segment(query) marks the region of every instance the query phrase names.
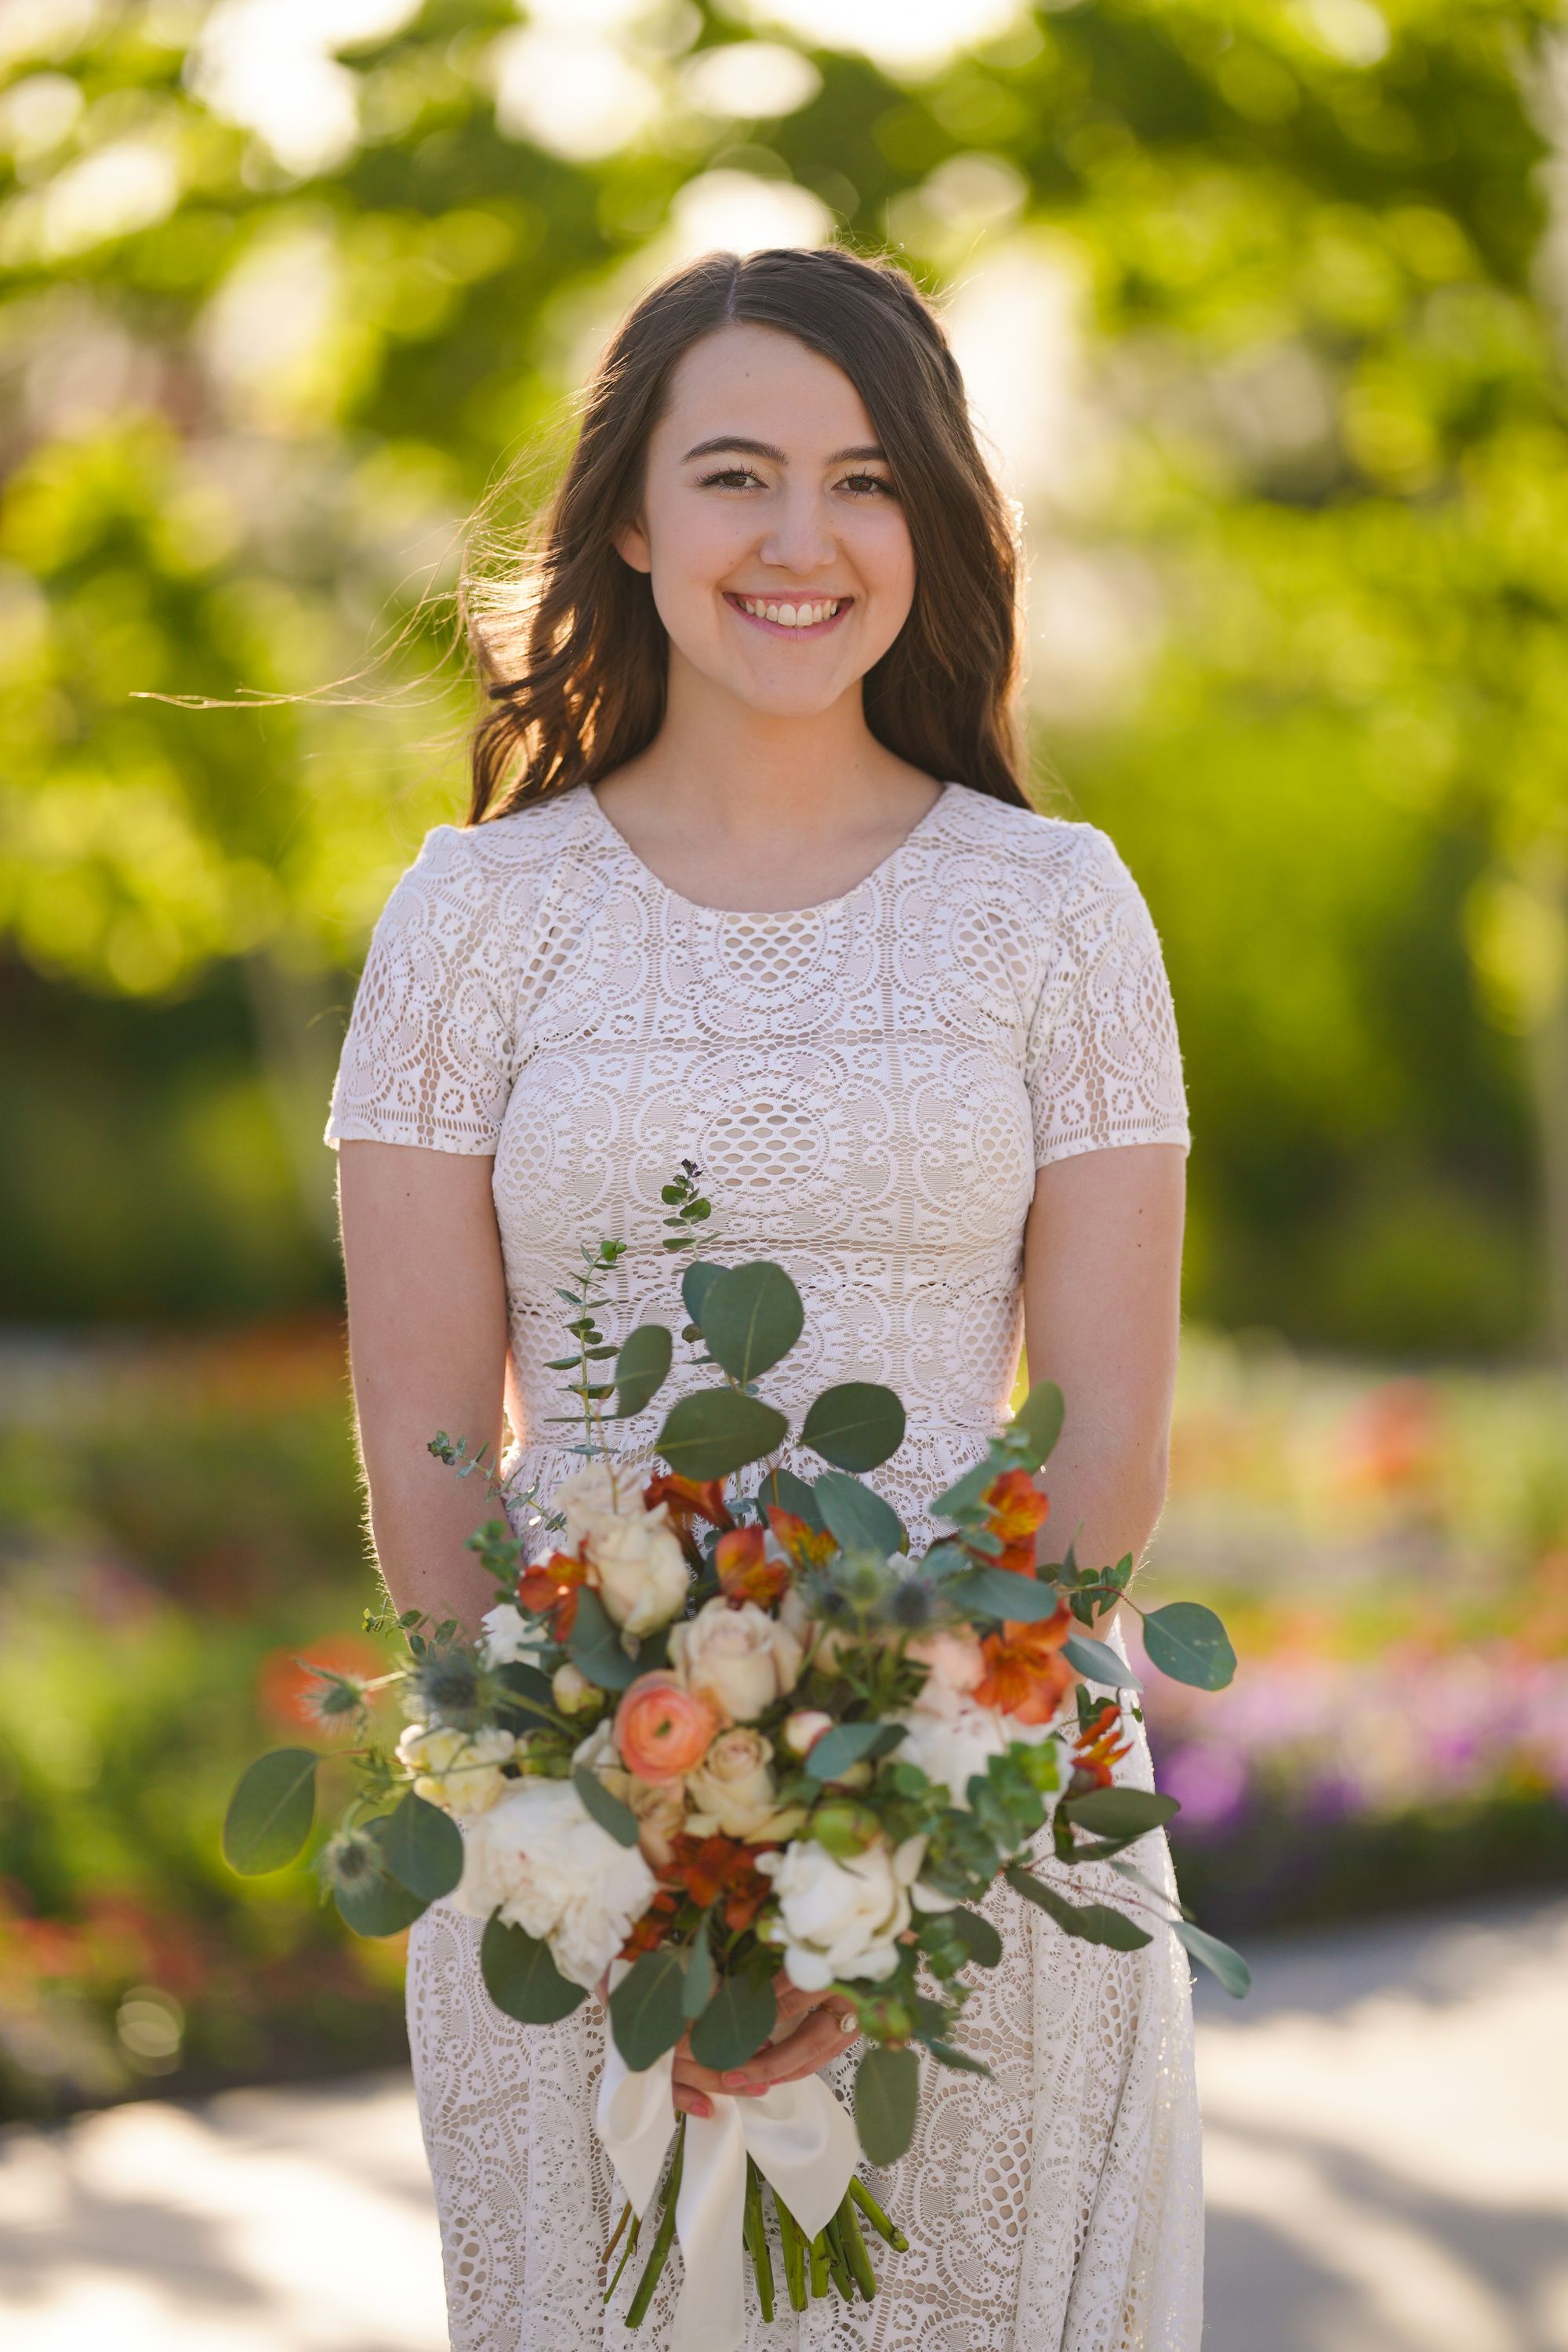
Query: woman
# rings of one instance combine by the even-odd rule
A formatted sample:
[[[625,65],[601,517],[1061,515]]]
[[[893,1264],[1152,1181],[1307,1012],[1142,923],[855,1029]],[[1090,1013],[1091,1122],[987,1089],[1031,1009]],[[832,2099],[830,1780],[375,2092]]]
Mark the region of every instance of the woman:
[[[934,1536],[928,1503],[1005,1417],[1019,1349],[1066,1391],[1068,1428],[1050,1466],[1051,1531],[1096,1562],[1142,1550],[1161,1508],[1175,1354],[1186,1126],[1177,1043],[1157,939],[1136,886],[1103,832],[1035,814],[1022,793],[1015,729],[1016,552],[1006,508],[975,448],[957,369],[933,314],[901,271],[845,250],[710,254],[640,299],[601,362],[532,574],[468,603],[493,710],[477,735],[469,824],[437,826],[383,912],[353,1010],[327,1135],[338,1146],[354,1384],[375,1547],[395,1602],[474,1622],[491,1593],[464,1545],[486,1502],[426,1451],[437,1427],[512,1447],[503,1464],[519,1533],[532,1523],[521,1495],[576,1467],[548,1421],[566,1409],[545,1360],[563,1353],[557,1289],[583,1239],[622,1238],[617,1325],[679,1316],[659,1189],[689,1159],[715,1208],[705,1252],[782,1260],[805,1297],[806,1334],[768,1384],[794,1418],[826,1380],[882,1380],[904,1398],[909,1434],[876,1480],[921,1546]],[[1071,1941],[998,1881],[986,1902],[1007,1948],[964,2011],[963,2038],[990,2077],[926,2067],[914,2145],[875,2185],[912,2241],[883,2262],[876,2302],[752,2319],[748,2345],[911,2352],[1195,2352],[1201,2325],[1198,2144],[1186,1963],[1166,1934],[1129,1956]],[[462,2352],[567,2352],[619,2342],[636,2264],[605,2309],[600,2256],[619,2200],[590,2120],[605,2028],[596,2003],[543,2029],[501,2017],[482,1990],[476,1926],[442,1903],[411,1931],[407,2003],[418,2097],[440,2210],[453,2345]],[[677,2103],[690,2109],[817,2070],[847,2098],[858,2054],[830,1997],[791,1998],[785,2034],[733,2079],[679,2059]],[[639,2340],[663,2346],[680,2272],[673,2263]],[[623,1431],[643,1460],[668,1397]],[[1149,1784],[1142,1736],[1121,1772]]]

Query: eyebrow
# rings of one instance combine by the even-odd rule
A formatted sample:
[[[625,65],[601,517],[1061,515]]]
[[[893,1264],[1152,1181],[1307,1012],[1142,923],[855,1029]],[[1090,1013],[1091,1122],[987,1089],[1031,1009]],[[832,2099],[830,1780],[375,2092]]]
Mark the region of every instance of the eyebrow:
[[[785,466],[788,462],[785,452],[774,445],[757,439],[736,436],[719,436],[700,442],[687,451],[681,460],[683,464],[705,456],[726,451],[752,454]],[[825,462],[830,466],[848,461],[886,460],[884,452],[874,444],[848,447],[831,453]]]

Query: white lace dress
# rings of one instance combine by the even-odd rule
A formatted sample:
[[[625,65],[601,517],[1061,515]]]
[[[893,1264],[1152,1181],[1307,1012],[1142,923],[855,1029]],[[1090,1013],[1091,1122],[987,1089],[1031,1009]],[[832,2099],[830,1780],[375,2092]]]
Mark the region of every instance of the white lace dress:
[[[1101,830],[1008,806],[952,782],[898,850],[853,891],[808,909],[745,914],[702,908],[664,886],[637,857],[586,787],[472,830],[436,826],[377,924],[344,1047],[327,1133],[489,1157],[510,1298],[512,1486],[551,1485],[571,1467],[545,1418],[566,1406],[542,1360],[563,1352],[557,1286],[584,1239],[627,1242],[614,1291],[627,1328],[646,1316],[679,1322],[678,1268],[661,1249],[661,1188],[683,1158],[697,1161],[715,1212],[702,1250],[723,1263],[765,1254],[787,1266],[806,1303],[805,1335],[764,1385],[795,1423],[821,1386],[858,1377],[890,1383],[906,1403],[908,1436],[875,1480],[922,1545],[935,1535],[924,1507],[1005,1418],[1021,1343],[1021,1237],[1038,1165],[1126,1143],[1188,1140],[1178,1043],[1158,940],[1134,880]],[[763,2324],[752,2297],[749,2352],[1195,2352],[1202,2326],[1200,2165],[1187,1959],[1167,1934],[1131,1956],[1073,1942],[1000,1883],[984,1904],[1006,1947],[964,2011],[959,2038],[993,2069],[989,2080],[925,2064],[917,2133],[906,2158],[869,2180],[912,2242],[904,2256],[874,2246],[881,2289],[869,2305],[825,2299]],[[552,2027],[522,2027],[490,2005],[477,1969],[477,1927],[439,1903],[410,1932],[406,1999],[416,2082],[442,2227],[452,2346],[459,2352],[579,2352],[636,2343],[663,2352],[680,2270],[678,2254],[639,2335],[623,2326],[637,2260],[606,2309],[600,2257],[621,2200],[591,2125],[604,2032],[594,2003]],[[645,1448],[686,1372],[625,1436]],[[1145,1868],[1169,1871],[1163,1834],[1142,1847]],[[1121,1772],[1150,1785],[1142,1736]],[[825,2071],[847,2100],[855,2053]]]

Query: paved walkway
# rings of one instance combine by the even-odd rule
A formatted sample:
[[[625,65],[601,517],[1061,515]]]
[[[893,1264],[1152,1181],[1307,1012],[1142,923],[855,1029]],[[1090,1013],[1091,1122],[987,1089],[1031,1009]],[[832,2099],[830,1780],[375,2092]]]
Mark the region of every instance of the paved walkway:
[[[1210,2209],[1207,2352],[1568,2352],[1568,1901],[1488,1911],[1483,1920],[1411,1923],[1258,1948],[1255,1993],[1239,2008],[1205,1988],[1199,1998]],[[316,2091],[237,2091],[190,2107],[142,2102],[48,2131],[0,2132],[0,2343],[16,2352],[445,2352],[437,2248],[419,2136],[405,2078],[384,2075]]]

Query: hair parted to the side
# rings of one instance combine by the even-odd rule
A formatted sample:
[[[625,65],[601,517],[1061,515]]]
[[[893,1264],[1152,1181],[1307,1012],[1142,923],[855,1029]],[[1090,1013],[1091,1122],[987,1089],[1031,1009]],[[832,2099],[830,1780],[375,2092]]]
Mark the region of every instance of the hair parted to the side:
[[[468,562],[460,591],[464,627],[491,707],[471,738],[471,825],[614,772],[650,744],[664,716],[668,651],[647,576],[622,560],[613,537],[638,510],[649,435],[664,412],[673,367],[700,338],[732,321],[762,324],[788,332],[837,365],[856,387],[885,451],[913,545],[913,606],[898,637],[863,679],[864,715],[878,741],[927,773],[1024,806],[1022,735],[1017,713],[1019,552],[1013,515],[975,442],[962,377],[935,311],[898,263],[834,247],[711,252],[672,271],[640,296],[617,330],[580,398],[578,434],[560,484],[524,542],[497,563]]]

